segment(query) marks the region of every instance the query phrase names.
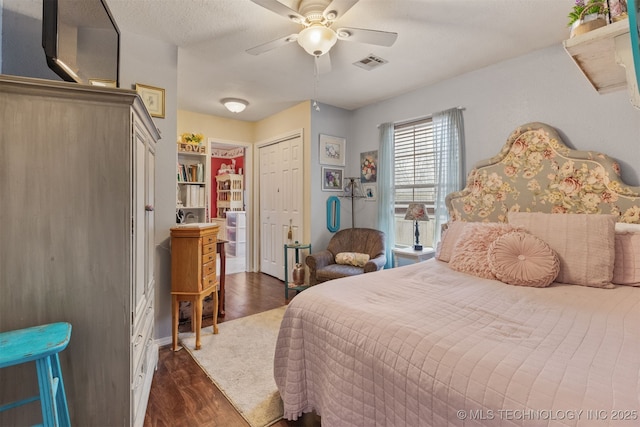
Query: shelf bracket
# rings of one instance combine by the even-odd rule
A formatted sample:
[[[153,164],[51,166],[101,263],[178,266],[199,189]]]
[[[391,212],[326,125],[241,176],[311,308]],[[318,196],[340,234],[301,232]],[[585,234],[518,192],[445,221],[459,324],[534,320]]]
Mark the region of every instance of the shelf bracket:
[[[640,94],[637,82],[631,47],[631,41],[628,33],[614,37],[615,47],[615,59],[616,63],[624,68],[626,73],[626,81],[631,103],[634,107],[640,109]]]

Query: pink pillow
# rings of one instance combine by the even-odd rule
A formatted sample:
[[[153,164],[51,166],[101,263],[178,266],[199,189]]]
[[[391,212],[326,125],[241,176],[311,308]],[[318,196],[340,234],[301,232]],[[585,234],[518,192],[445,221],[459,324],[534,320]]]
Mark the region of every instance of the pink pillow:
[[[640,286],[640,225],[636,224],[629,224],[615,223],[615,258],[612,283],[621,285]]]
[[[442,239],[439,243],[435,257],[439,260],[445,262],[449,262],[456,243],[458,239],[464,230],[466,225],[471,223],[460,221],[452,221],[447,224],[447,228],[442,235]]]
[[[614,229],[616,216],[605,214],[559,214],[516,212],[508,212],[508,219],[510,224],[523,227],[532,234],[546,242],[556,253],[560,261],[560,270],[556,282],[602,288],[611,288],[615,287],[612,283],[615,252],[615,234]]]
[[[492,279],[496,279],[487,262],[487,252],[489,247],[495,239],[502,235],[519,229],[510,224],[502,223],[477,223],[468,223],[457,241],[454,247],[449,264],[452,269],[469,274],[484,278]]]
[[[489,246],[487,260],[492,273],[502,282],[513,285],[536,287],[547,287],[554,281],[560,271],[560,266],[558,257],[551,247],[539,238],[522,231],[515,231],[500,236]]]

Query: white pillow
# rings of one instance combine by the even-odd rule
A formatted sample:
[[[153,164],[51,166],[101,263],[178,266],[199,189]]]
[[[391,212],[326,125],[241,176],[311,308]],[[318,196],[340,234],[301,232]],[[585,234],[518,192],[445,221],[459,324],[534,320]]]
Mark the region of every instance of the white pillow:
[[[343,252],[336,254],[335,259],[337,264],[348,265],[352,265],[358,267],[364,267],[367,262],[368,262],[370,258],[369,254],[358,253],[354,252]]]

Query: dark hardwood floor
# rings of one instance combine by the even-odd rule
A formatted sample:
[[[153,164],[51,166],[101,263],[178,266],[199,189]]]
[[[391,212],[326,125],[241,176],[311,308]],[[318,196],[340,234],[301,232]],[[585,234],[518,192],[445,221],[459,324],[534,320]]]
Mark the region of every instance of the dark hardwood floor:
[[[217,427],[247,427],[248,425],[226,398],[201,369],[186,350],[173,352],[169,345],[160,348],[158,368],[154,375],[145,419],[144,426],[189,427],[206,426]],[[226,316],[218,319],[219,323],[269,310],[285,304],[283,283],[273,277],[259,273],[237,273],[226,276]],[[311,412],[296,421],[281,420],[273,426],[280,427],[290,427],[295,426],[320,427],[320,417]],[[204,318],[203,327],[212,325],[212,318]],[[179,325],[181,330],[190,330],[192,326],[188,323]]]

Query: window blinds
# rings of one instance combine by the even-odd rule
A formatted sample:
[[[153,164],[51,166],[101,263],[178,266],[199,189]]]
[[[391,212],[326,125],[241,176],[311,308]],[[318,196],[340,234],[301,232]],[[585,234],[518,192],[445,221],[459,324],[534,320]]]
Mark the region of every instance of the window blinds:
[[[395,203],[396,213],[404,213],[409,203],[416,202],[425,203],[429,209],[433,209],[435,198],[435,158],[433,125],[431,117],[425,119],[394,125],[395,158],[394,162],[395,178]]]

